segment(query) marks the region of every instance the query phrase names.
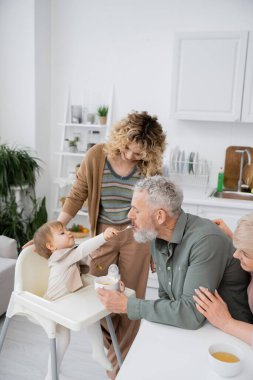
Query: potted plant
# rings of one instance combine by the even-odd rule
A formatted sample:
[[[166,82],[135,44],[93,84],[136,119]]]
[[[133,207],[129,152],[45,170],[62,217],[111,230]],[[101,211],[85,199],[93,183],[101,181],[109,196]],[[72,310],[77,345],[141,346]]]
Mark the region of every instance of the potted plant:
[[[12,148],[5,144],[1,144],[0,149],[0,234],[16,239],[20,251],[23,244],[31,239],[34,233],[39,226],[47,221],[47,214],[45,202],[45,196],[42,200],[36,199],[35,192],[35,188],[36,180],[41,168],[38,162],[40,161],[37,157],[33,157],[25,150],[16,147]]]
[[[0,204],[0,235],[4,235],[14,239],[18,242],[17,243],[18,251],[21,251],[23,245],[32,239],[36,230],[43,224],[47,221],[47,213],[45,201],[45,196],[41,199],[37,199],[33,196],[30,196],[30,201],[32,202],[32,206],[27,216],[24,209],[17,201],[14,193],[11,193],[9,198],[4,201],[6,202],[1,201]]]
[[[108,108],[108,106],[104,105],[102,105],[98,107],[97,112],[97,113],[99,117],[99,122],[101,125],[105,125],[107,120]]]
[[[76,152],[77,150],[77,142],[79,141],[79,137],[77,136],[73,139],[69,139],[67,138],[64,140],[68,142],[68,147],[70,152]]]
[[[17,187],[19,188],[30,187],[34,188],[36,180],[36,175],[39,174],[40,167],[38,163],[39,159],[31,156],[26,150],[17,148],[18,147],[11,148],[6,144],[2,144],[0,147],[0,198],[7,198],[13,188]]]

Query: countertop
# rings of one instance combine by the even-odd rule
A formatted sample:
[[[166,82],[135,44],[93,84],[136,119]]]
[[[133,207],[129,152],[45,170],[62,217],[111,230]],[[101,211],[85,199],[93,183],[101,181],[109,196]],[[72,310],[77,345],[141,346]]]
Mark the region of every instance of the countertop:
[[[208,188],[205,192],[202,188],[194,187],[187,186],[189,187],[182,188],[184,196],[183,204],[202,205],[214,207],[219,207],[230,208],[250,210],[253,211],[253,201],[240,200],[230,199],[225,199],[210,197],[210,195],[215,188]]]

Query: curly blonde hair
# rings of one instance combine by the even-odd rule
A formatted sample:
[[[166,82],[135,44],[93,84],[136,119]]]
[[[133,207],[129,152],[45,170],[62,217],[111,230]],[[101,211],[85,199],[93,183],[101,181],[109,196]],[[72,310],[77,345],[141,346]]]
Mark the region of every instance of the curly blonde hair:
[[[157,120],[157,116],[150,116],[146,111],[140,112],[134,111],[114,125],[111,129],[109,139],[104,149],[105,153],[113,157],[118,155],[130,144],[134,142],[142,145],[143,150],[141,159],[138,161],[137,165],[141,173],[146,176],[150,176],[162,173],[162,158],[166,143],[165,144],[166,136],[161,125]]]

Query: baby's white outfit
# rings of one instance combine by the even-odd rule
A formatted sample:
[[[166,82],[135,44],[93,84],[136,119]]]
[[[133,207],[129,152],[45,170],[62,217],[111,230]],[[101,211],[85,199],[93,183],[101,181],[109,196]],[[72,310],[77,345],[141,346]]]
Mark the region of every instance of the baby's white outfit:
[[[50,273],[48,283],[48,288],[44,296],[46,298],[50,300],[54,300],[77,290],[83,286],[82,280],[80,274],[80,268],[79,264],[88,264],[88,256],[106,242],[103,233],[85,241],[78,246],[77,245],[71,248],[63,249],[54,251],[48,260],[48,265],[50,269]]]

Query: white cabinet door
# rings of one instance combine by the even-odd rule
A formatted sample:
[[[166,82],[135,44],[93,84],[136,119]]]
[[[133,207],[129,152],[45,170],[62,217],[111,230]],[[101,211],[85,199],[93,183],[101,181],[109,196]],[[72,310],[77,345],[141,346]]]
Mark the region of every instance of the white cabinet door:
[[[249,37],[248,47],[247,54],[247,61],[245,78],[244,93],[243,102],[242,117],[242,121],[247,122],[253,122],[253,32],[250,32]]]
[[[195,215],[197,215],[197,212],[198,206],[193,204],[183,203],[182,205],[182,209],[183,209],[185,213],[189,213]]]
[[[234,231],[237,225],[238,220],[244,215],[248,214],[250,210],[246,209],[237,209],[227,208],[217,207],[203,206],[199,206],[198,211],[198,215],[201,217],[206,218],[211,220],[219,218],[224,220],[227,225],[229,226],[232,231]]]
[[[236,32],[182,33],[176,34],[175,41],[174,57],[172,82],[172,112],[174,117],[178,119],[224,121],[239,121],[241,116],[241,111],[247,44],[248,32],[234,31]]]
[[[158,291],[159,285],[157,277],[157,273],[153,273],[150,271],[149,270],[148,284],[147,282],[146,297],[144,298],[149,299],[157,299],[158,297]]]

